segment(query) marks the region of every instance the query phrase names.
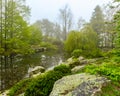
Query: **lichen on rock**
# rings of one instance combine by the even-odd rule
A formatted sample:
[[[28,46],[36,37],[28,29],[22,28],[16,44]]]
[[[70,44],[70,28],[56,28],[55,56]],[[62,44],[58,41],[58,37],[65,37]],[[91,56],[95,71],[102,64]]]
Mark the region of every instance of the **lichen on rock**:
[[[31,71],[27,73],[31,76],[29,77],[35,77],[39,75],[44,72],[45,72],[45,68],[41,66],[37,66],[33,68],[30,70]]]
[[[77,66],[71,69],[71,72],[74,73],[75,73],[83,69],[84,69],[85,65],[80,65],[82,66]]]
[[[51,96],[94,96],[95,93],[99,91],[100,91],[101,87],[105,84],[103,83],[106,83],[110,81],[106,79],[107,78],[97,76],[84,73],[80,73],[82,74],[78,74],[66,76],[61,79],[57,81],[56,82],[54,85],[53,89],[50,95]]]

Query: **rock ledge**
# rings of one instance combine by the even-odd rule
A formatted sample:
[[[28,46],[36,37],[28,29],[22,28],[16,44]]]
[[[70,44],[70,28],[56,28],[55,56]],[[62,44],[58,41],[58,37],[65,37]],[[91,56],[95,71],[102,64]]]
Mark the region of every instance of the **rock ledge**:
[[[94,75],[91,75],[84,73],[80,74],[78,74],[74,75],[66,76],[59,80],[55,82],[53,89],[50,95],[51,96],[95,96],[95,94],[96,94],[100,91],[103,86],[106,86],[109,81],[108,79],[107,81],[107,79],[103,77],[99,77]]]

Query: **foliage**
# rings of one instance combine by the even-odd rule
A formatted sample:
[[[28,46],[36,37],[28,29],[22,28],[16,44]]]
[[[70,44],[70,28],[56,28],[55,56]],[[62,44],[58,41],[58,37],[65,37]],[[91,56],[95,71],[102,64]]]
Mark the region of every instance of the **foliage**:
[[[91,18],[90,23],[91,24],[94,31],[98,33],[96,34],[101,34],[102,31],[103,33],[104,27],[104,15],[102,11],[100,6],[98,4],[95,8]]]
[[[88,65],[86,66],[84,71],[92,74],[97,74],[102,75],[107,77],[113,81],[120,81],[120,74],[119,69],[120,71],[120,65],[116,63],[110,62],[106,63],[104,63],[100,65],[92,64],[93,65]]]
[[[8,95],[11,96],[15,96],[25,91],[25,89],[28,87],[29,83],[33,80],[31,79],[25,79],[21,81],[14,85],[10,90]]]
[[[29,96],[27,95],[34,96],[39,96],[37,95],[42,96],[48,96],[48,95],[51,91],[55,81],[61,78],[66,75],[70,74],[71,72],[70,68],[68,68],[70,67],[64,64],[62,64],[60,65],[55,67],[53,71],[49,71],[37,77],[38,78],[25,79],[19,82],[13,86],[10,90],[8,95],[11,96],[15,96],[20,94],[24,92],[25,92],[25,96]]]
[[[30,85],[25,92],[25,96],[48,96],[52,89],[53,85],[55,81],[62,77],[61,74],[58,73],[58,72],[52,71],[50,71],[48,72],[43,75],[42,75],[34,80],[33,83],[32,81]]]
[[[44,47],[48,50],[57,50],[57,46],[54,45],[48,42],[41,42],[40,46],[43,47]]]
[[[101,56],[101,52],[100,49],[99,50],[97,43],[98,45],[98,38],[97,34],[92,28],[90,25],[86,25],[81,31],[83,33],[82,37],[83,35],[83,40],[82,42],[83,46],[82,44],[83,55],[87,57],[97,57]]]
[[[116,52],[116,51],[117,50],[114,49],[110,50],[106,52],[104,52],[104,57],[109,57],[110,58],[114,56],[115,56]]]
[[[120,11],[116,11],[118,12],[114,15],[114,21],[116,25],[116,33],[117,31],[115,41],[115,47],[118,54],[115,55],[119,55],[120,51],[120,20],[119,22],[120,18]]]
[[[90,24],[95,32],[97,33],[98,37],[98,41],[97,45],[103,50],[106,50],[103,48],[109,49],[114,47],[115,29],[114,31],[115,25],[114,21],[113,23],[113,18],[112,14],[113,16],[113,11],[116,11],[112,9],[111,10],[110,5],[108,6],[107,4],[106,8],[105,6],[103,11],[102,9],[104,8],[101,8],[98,4],[95,8],[93,13],[92,14],[91,21],[90,19]]]
[[[98,49],[97,42],[98,40],[97,35],[89,25],[86,25],[80,32],[76,31],[71,31],[68,35],[67,40],[65,42],[65,50],[69,53],[71,54],[74,50],[81,50],[81,55],[85,56],[86,57],[98,57],[102,54],[100,54],[100,50]]]
[[[69,63],[69,66],[71,69],[77,66],[81,65],[79,60],[77,58],[73,58],[72,62]]]
[[[25,19],[27,15],[28,17],[29,15],[29,10],[28,6],[25,5],[25,0],[6,0],[8,1],[3,0],[3,3],[1,0],[1,8],[0,10],[2,18],[1,17],[0,21],[2,25],[0,33],[1,33],[0,36],[1,45],[0,45],[2,49],[4,49],[1,54],[4,55],[11,55],[20,54],[18,53],[22,54],[26,54],[31,52],[32,51],[27,49],[30,49],[29,41],[30,37],[28,24]]]
[[[115,48],[111,50],[105,53],[104,52],[104,57],[106,57],[110,59],[111,59],[111,61],[115,62],[120,63],[120,51],[119,50],[115,50],[117,49]]]
[[[73,51],[71,55],[75,57],[73,58],[78,58],[82,53],[82,51],[83,50],[77,49]]]
[[[112,60],[115,62],[120,63],[120,57],[119,56],[115,56],[111,58],[113,59]]]
[[[120,88],[120,83],[116,82],[111,82],[111,83],[104,87],[102,87],[101,92],[99,95],[96,96],[119,96],[120,95],[120,91],[119,86]],[[117,83],[117,84],[116,85],[116,83]],[[114,89],[114,90],[113,91],[113,89]]]
[[[69,67],[68,67],[65,65],[60,65],[54,68],[54,70],[50,71],[49,71],[43,74],[38,77],[33,81],[31,82],[29,87],[27,88],[25,92],[25,96],[49,96],[49,95],[52,90],[54,84],[56,80],[57,80],[68,74],[70,71]]]
[[[68,53],[72,53],[75,49],[77,49],[81,48],[81,37],[82,37],[80,32],[76,31],[71,31],[68,35],[66,40],[65,43],[65,49]]]
[[[62,73],[63,74],[70,74],[71,72],[71,68],[68,66],[64,64],[63,64],[56,66],[54,69],[54,71],[57,71]]]
[[[30,26],[31,35],[30,40],[30,44],[33,45],[39,45],[41,43],[42,39],[42,34],[41,29],[36,25],[34,24]]]
[[[52,22],[47,19],[41,19],[43,20],[38,20],[33,24],[36,26],[42,31],[43,37],[43,41],[46,42],[47,42],[47,38],[44,37],[50,37],[60,40],[62,39],[61,34],[61,29],[59,24]]]

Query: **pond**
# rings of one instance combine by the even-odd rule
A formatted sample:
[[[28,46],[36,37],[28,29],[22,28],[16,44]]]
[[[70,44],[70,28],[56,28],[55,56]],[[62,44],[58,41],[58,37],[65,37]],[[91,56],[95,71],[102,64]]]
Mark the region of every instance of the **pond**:
[[[2,69],[2,73],[0,70],[1,78],[0,83],[1,87],[0,90],[7,89],[9,88],[19,81],[24,78],[26,78],[27,74],[28,76],[28,71],[32,68],[36,66],[41,66],[45,67],[46,70],[56,65],[57,65],[63,61],[64,61],[64,57],[63,53],[49,52],[40,52],[42,53],[38,53],[27,56],[22,57],[18,57],[14,59],[12,66],[9,66],[5,68],[7,69]]]

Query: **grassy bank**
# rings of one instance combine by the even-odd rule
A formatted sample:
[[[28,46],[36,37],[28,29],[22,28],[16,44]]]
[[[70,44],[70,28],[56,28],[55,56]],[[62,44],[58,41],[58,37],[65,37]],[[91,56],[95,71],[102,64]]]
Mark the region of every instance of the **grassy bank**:
[[[43,74],[35,78],[28,79],[22,80],[22,81],[18,83],[10,89],[9,94],[8,96],[15,96],[21,93],[24,93],[25,96],[49,96],[49,95],[52,90],[53,86],[56,81],[64,76],[73,74],[74,73],[71,73],[71,69],[74,68],[65,64],[61,64],[53,69],[53,70],[46,72]],[[110,59],[100,59],[94,62],[95,63],[90,63],[86,65],[85,66],[81,71],[81,69],[79,70],[75,73],[74,74],[82,73],[88,73],[101,76],[108,78],[108,79],[112,81],[100,90],[102,90],[100,94],[97,96],[119,96],[120,94],[120,63],[115,61],[116,60]],[[72,59],[76,61],[72,62],[74,63],[72,66],[75,66],[73,67],[77,66],[79,65],[77,59]],[[77,62],[77,65],[76,64],[75,62]]]

